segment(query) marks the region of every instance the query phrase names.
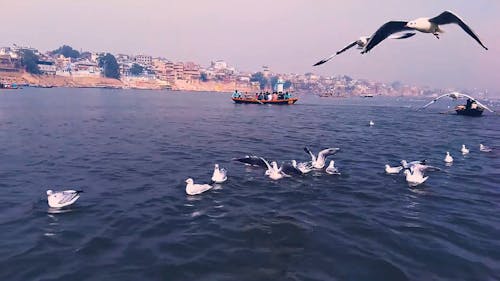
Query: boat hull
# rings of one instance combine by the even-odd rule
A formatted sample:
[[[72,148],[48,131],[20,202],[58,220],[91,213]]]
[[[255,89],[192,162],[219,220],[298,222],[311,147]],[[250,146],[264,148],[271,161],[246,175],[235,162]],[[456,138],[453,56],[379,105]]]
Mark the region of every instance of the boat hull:
[[[238,104],[266,104],[285,105],[291,105],[298,101],[298,98],[294,98],[279,100],[258,100],[254,98],[232,98],[233,101]]]
[[[457,115],[461,115],[468,116],[477,117],[481,116],[484,110],[485,109],[480,108],[477,108],[473,109],[457,109],[455,110],[457,114]]]

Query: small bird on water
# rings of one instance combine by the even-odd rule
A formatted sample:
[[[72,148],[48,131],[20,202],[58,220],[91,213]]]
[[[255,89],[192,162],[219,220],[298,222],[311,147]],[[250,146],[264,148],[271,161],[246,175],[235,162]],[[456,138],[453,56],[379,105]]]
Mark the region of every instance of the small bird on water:
[[[74,190],[54,191],[50,189],[46,191],[48,203],[49,207],[56,208],[60,208],[68,206],[74,204],[80,197],[80,193],[84,192],[80,190]]]
[[[192,178],[188,178],[185,182],[186,182],[186,193],[189,195],[197,195],[207,191],[213,188],[214,187],[208,184],[194,184],[194,182]]]
[[[491,152],[492,150],[492,149],[482,144],[480,144],[480,151],[483,152]]]
[[[370,119],[369,126],[373,126],[376,124],[371,120]]]
[[[446,151],[446,155],[444,159],[444,162],[448,163],[452,163],[453,162],[453,158],[448,151],[447,153]]]
[[[461,153],[464,155],[469,154],[470,150],[467,148],[466,147],[463,143],[461,149]]]
[[[388,174],[397,174],[404,168],[401,166],[391,167],[390,165],[386,164],[385,167],[385,172]]]
[[[421,184],[426,181],[429,177],[428,176],[424,177],[422,173],[417,170],[416,170],[412,172],[408,169],[404,171],[405,177],[406,175],[406,180],[408,184],[410,187],[414,187]]]
[[[227,179],[227,171],[223,168],[219,168],[219,164],[215,164],[213,174],[211,180],[215,183],[224,183]]]

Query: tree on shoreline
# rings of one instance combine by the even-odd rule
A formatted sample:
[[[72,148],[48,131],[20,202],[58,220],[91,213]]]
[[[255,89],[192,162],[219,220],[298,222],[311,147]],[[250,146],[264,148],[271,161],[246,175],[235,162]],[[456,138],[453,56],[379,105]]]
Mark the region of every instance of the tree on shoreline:
[[[136,63],[135,63],[131,66],[130,71],[130,73],[134,76],[139,76],[144,73],[144,68],[140,65]]]
[[[22,65],[24,68],[28,73],[37,74],[41,74],[41,72],[38,66],[38,62],[39,58],[38,57],[33,51],[26,49],[21,51],[22,57]]]
[[[250,79],[251,82],[259,82],[261,91],[262,90],[264,90],[269,82],[267,78],[264,76],[262,72],[258,72],[253,74],[252,75]]]
[[[72,48],[73,47],[67,45],[63,45],[57,49],[50,52],[53,55],[57,55],[55,54],[62,55],[67,58],[78,58],[80,57],[80,53],[76,50]]]
[[[99,67],[103,68],[103,72],[105,77],[117,79],[121,78],[120,77],[120,73],[119,66],[117,62],[115,57],[111,54],[107,53],[103,56],[99,57],[98,62]]]

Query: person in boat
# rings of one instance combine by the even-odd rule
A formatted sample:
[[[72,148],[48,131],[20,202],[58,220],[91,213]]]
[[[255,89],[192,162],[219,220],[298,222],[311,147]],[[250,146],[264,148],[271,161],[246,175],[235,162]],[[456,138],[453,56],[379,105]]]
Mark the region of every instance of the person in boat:
[[[467,98],[466,109],[467,110],[471,109],[473,101],[469,98],[468,100]]]

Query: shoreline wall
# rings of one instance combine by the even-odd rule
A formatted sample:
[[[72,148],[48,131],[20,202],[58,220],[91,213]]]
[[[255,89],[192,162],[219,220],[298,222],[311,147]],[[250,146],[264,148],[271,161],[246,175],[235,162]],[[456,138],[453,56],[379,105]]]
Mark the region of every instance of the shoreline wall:
[[[169,89],[176,90],[199,91],[226,92],[232,92],[235,90],[242,92],[255,92],[259,91],[258,87],[253,87],[248,83],[227,82],[217,81],[206,81],[208,82],[195,81],[177,80],[172,84],[165,81],[153,79],[131,78],[124,78],[120,80],[102,77],[79,77],[69,76],[47,75],[35,75],[24,72],[0,72],[0,82],[7,83],[15,83],[21,85],[29,84],[34,86],[53,87],[74,87],[101,88],[105,87],[109,88],[130,89],[145,89],[154,90]]]

